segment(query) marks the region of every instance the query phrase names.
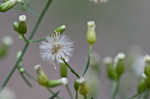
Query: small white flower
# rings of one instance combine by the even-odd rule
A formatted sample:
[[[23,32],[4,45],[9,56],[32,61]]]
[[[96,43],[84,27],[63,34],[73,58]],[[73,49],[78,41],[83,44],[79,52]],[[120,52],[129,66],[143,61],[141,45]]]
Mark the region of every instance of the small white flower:
[[[68,79],[64,77],[65,78],[61,78],[60,81],[61,81],[63,85],[67,85],[68,83]]]
[[[22,22],[26,21],[27,17],[26,19],[26,15],[21,15],[18,17],[19,21],[24,21]]]
[[[98,3],[107,3],[109,1],[107,0],[90,0],[88,1],[93,2],[97,4]]]
[[[66,35],[62,34],[61,35],[58,33],[56,33],[52,36],[50,36],[46,38],[46,41],[43,41],[40,46],[40,52],[42,59],[53,63],[60,63],[64,62],[62,60],[62,58],[67,62],[68,62],[70,57],[72,56],[73,48],[73,43]]]
[[[14,93],[14,92],[7,88],[5,88],[0,94],[0,99],[16,99],[16,97]]]
[[[6,36],[2,38],[3,45],[4,44],[8,46],[9,46],[13,44],[13,41],[12,37],[8,36]]]

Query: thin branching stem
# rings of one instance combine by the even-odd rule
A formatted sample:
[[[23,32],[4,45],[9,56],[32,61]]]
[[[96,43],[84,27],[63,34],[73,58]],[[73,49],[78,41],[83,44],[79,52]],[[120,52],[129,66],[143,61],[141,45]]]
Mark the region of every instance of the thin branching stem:
[[[77,78],[80,78],[80,76],[69,64],[65,61],[66,60],[62,58],[62,59],[65,64],[70,70]]]
[[[120,80],[118,80],[114,81],[114,83],[113,88],[114,86],[113,91],[112,99],[116,99],[117,95],[118,95],[119,89]]]
[[[88,70],[90,63],[90,59],[92,51],[92,45],[89,46],[88,58],[86,64],[86,65],[83,71],[82,76],[86,76],[85,75]]]
[[[53,95],[55,95],[57,92],[56,93],[52,90],[49,88],[45,88]],[[61,99],[61,97],[57,95],[56,97],[59,99]]]
[[[24,55],[26,52],[30,44],[30,42],[28,43],[26,43],[19,58],[17,59],[16,63],[11,70],[8,75],[5,79],[1,86],[0,91],[1,92],[5,87],[10,79],[14,73],[18,65],[22,60],[24,56]],[[44,16],[50,5],[52,1],[53,0],[48,0],[46,4],[39,17],[34,27],[32,32],[31,33],[30,38],[29,36],[29,40],[33,40],[32,39],[34,36],[39,27],[40,24]]]

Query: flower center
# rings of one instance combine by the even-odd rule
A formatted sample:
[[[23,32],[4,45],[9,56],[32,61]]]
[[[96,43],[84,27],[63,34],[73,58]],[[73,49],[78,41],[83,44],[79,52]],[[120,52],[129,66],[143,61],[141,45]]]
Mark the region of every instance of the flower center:
[[[53,55],[57,53],[58,53],[58,51],[62,48],[60,44],[54,44],[52,49],[52,53]]]

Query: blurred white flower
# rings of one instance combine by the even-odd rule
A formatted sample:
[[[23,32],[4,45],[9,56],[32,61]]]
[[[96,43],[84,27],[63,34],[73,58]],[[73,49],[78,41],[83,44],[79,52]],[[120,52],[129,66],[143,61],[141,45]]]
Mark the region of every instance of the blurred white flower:
[[[144,59],[144,55],[143,50],[138,46],[134,45],[130,48],[129,53],[129,54],[133,59],[133,64],[132,69],[133,67],[133,71],[139,78],[144,72],[144,63],[145,65]]]
[[[72,56],[73,48],[73,43],[66,35],[62,34],[61,35],[58,33],[56,33],[53,37],[52,35],[47,37],[46,40],[47,41],[43,41],[40,46],[40,52],[42,59],[53,63],[61,63],[63,62],[61,58],[62,58],[67,62],[68,62],[70,57]]]
[[[133,64],[133,70],[137,76],[140,76],[144,71],[144,56],[136,56]]]
[[[7,88],[5,88],[0,94],[0,99],[16,99],[16,97],[14,93],[14,92]]]
[[[107,0],[89,0],[90,2],[99,3],[107,3],[109,1]]]
[[[8,46],[11,46],[13,44],[13,40],[12,37],[8,36],[6,36],[2,38],[2,43]]]

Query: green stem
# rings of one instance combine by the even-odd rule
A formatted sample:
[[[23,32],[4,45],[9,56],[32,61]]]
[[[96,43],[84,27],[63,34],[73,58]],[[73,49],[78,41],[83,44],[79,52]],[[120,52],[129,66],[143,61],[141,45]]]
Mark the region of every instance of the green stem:
[[[72,68],[65,60],[66,59],[62,59],[65,64],[70,70],[77,78],[80,78],[79,74],[73,69]]]
[[[78,99],[78,91],[76,91],[75,94],[75,99]]]
[[[18,65],[22,60],[24,55],[28,48],[30,44],[31,43],[26,43],[26,45],[24,47],[20,56],[17,60],[16,63],[9,73],[8,75],[2,84],[0,90],[0,92],[4,89],[10,79],[15,71]],[[37,21],[34,28],[33,27],[33,31],[32,31],[30,36],[29,39],[29,40],[33,40],[32,39],[36,32],[44,16],[50,5],[52,1],[53,0],[48,0],[44,8]]]
[[[24,70],[24,74],[26,74],[26,76],[27,76],[34,81],[37,81],[36,78],[35,78],[26,70]]]
[[[20,65],[18,65],[17,69],[20,74],[21,77],[27,85],[28,87],[32,87],[32,85],[29,80],[25,77],[24,72],[24,68]],[[23,71],[20,70],[23,69]]]
[[[138,94],[133,95],[131,98],[128,99],[134,99],[140,95]]]
[[[24,36],[26,35],[22,35],[23,40],[27,43],[29,43],[29,40]]]
[[[59,93],[59,91],[56,92],[56,93],[52,95],[49,99],[55,99],[55,97],[57,97]]]
[[[48,88],[47,89],[50,93],[54,95],[55,94],[57,93],[53,92],[54,91]],[[61,99],[61,97],[57,95],[57,98],[60,99]]]
[[[90,45],[89,48],[88,57],[88,61],[87,59],[86,65],[83,71],[82,76],[86,76],[85,75],[88,70],[90,63],[90,59],[92,52],[92,45]]]
[[[86,96],[85,94],[84,99],[87,99],[87,95]]]
[[[119,85],[120,81],[118,80],[114,82],[114,85],[113,88],[114,86],[113,91],[112,99],[116,99],[116,97],[119,91]]]
[[[42,41],[43,41],[47,40],[44,38],[42,38],[38,40],[30,40],[31,43],[38,43]]]
[[[147,90],[144,94],[144,99],[149,99],[149,91]]]
[[[73,96],[71,91],[69,85],[65,85],[65,86],[70,97],[70,99],[73,99]]]

